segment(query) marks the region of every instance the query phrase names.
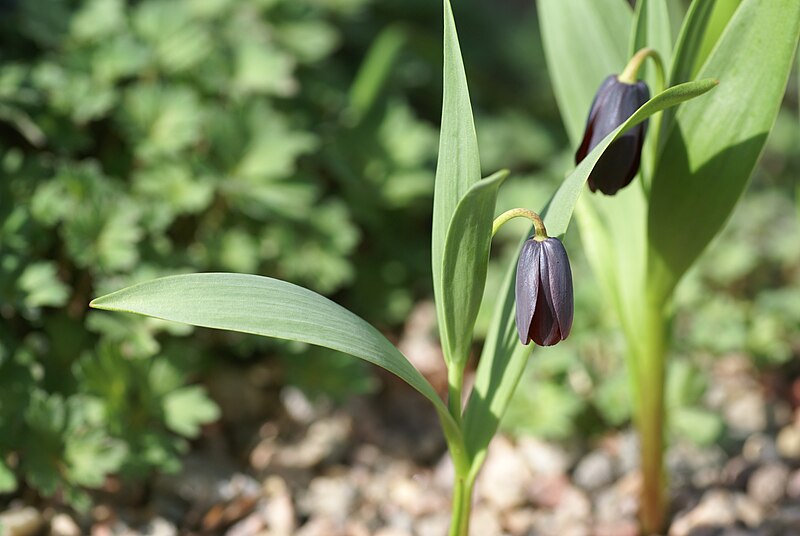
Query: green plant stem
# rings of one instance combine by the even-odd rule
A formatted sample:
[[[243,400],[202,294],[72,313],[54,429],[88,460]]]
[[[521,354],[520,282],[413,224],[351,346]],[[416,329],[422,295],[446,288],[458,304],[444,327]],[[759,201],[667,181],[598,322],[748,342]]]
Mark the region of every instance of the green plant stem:
[[[460,459],[456,459],[456,454],[453,450],[454,445],[449,445],[451,454],[454,459],[454,468],[455,472],[452,497],[450,536],[469,536],[469,519],[471,507],[472,485],[474,480],[470,476],[470,469],[471,465],[467,462],[459,463]],[[462,427],[462,411],[463,367],[451,366],[448,371],[448,408],[451,415],[458,426]]]
[[[463,372],[463,367],[453,364],[448,368],[448,408],[450,413],[457,424],[460,428],[462,421],[462,410]]]
[[[474,480],[464,475],[460,475],[456,474],[454,482],[451,516],[451,523],[449,532],[449,536],[469,536],[469,524],[471,509],[471,499]]]
[[[637,356],[635,400],[636,404],[635,418],[640,440],[641,471],[643,480],[641,496],[640,518],[643,534],[659,534],[664,525],[666,513],[665,484],[663,466],[665,409],[664,395],[666,346],[666,320],[662,308],[650,301],[644,316],[641,344]]]
[[[515,208],[507,211],[498,216],[493,222],[492,233],[492,237],[496,234],[500,227],[512,219],[519,217],[523,217],[529,219],[533,224],[535,231],[534,239],[542,241],[548,238],[546,228],[542,219],[538,214],[528,209],[520,208]]]
[[[635,84],[637,80],[638,70],[647,58],[652,59],[656,65],[656,80],[657,88],[656,95],[665,89],[665,70],[662,58],[657,51],[651,48],[643,48],[636,52],[629,61],[622,73],[617,77],[619,81],[629,84]]]

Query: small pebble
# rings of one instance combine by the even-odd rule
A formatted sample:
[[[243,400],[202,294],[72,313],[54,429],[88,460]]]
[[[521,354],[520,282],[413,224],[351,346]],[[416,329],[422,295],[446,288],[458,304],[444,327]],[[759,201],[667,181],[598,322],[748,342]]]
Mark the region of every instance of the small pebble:
[[[531,532],[536,520],[536,514],[534,510],[530,508],[524,507],[508,512],[504,518],[503,525],[506,530],[513,536],[528,536]]]
[[[36,508],[30,507],[24,507],[24,508],[5,511],[0,516],[0,525],[3,529],[3,536],[31,536],[38,533],[44,522],[41,514]]]
[[[533,505],[548,508],[554,508],[561,500],[561,498],[566,489],[571,486],[568,476],[561,474],[559,475],[545,475],[531,479],[526,488],[528,498]]]
[[[736,510],[738,519],[750,527],[757,527],[763,520],[764,514],[761,506],[750,497],[740,493],[734,494],[734,503]]]
[[[746,391],[731,400],[724,408],[724,416],[725,420],[732,429],[747,433],[759,432],[765,429],[767,424],[766,411],[764,399],[760,392],[756,391]]]
[[[790,425],[782,428],[778,434],[776,443],[778,452],[784,459],[795,461],[800,460],[800,427]]]
[[[735,456],[727,461],[722,471],[721,479],[722,483],[733,487],[738,490],[745,490],[749,479],[755,469],[754,465],[746,460],[741,456]]]
[[[421,518],[416,522],[415,529],[417,536],[441,536],[447,534],[450,524],[450,519],[448,513],[439,513]]]
[[[495,506],[498,511],[508,510],[520,505],[525,501],[526,487],[531,479],[531,475],[524,460],[508,439],[502,436],[497,436],[490,445],[485,464],[476,484],[476,496]]]
[[[752,463],[774,462],[779,459],[777,447],[772,437],[766,435],[761,433],[754,433],[747,437],[742,448],[742,454],[745,459]]]
[[[263,487],[267,502],[266,508],[263,513],[266,523],[273,535],[278,536],[287,536],[294,533],[296,527],[295,518],[295,511],[292,496],[287,484],[280,476],[270,476],[264,482]]]
[[[321,515],[336,521],[343,523],[348,519],[357,496],[357,491],[345,476],[321,476],[313,479],[305,493],[298,502],[302,512],[312,515]]]
[[[598,524],[594,529],[593,536],[640,536],[639,525],[636,521],[630,520],[617,520],[619,521],[606,522]]]
[[[749,480],[747,488],[748,494],[762,505],[773,505],[779,502],[783,497],[785,493],[789,476],[789,470],[785,465],[774,463],[759,468],[753,474]]]
[[[571,486],[563,491],[560,501],[555,508],[555,515],[561,520],[584,521],[590,518],[592,509],[591,502],[584,492],[576,487]]]
[[[526,437],[520,439],[517,445],[517,450],[526,462],[532,473],[536,475],[546,475],[563,474],[567,472],[570,464],[570,460],[564,448],[532,437]]]
[[[314,517],[304,524],[295,534],[295,536],[332,536],[341,534],[341,532],[333,521],[324,517]]]
[[[50,523],[51,529],[50,536],[81,536],[81,529],[71,516],[65,513],[58,513],[53,516]]]
[[[639,507],[639,498],[641,487],[641,475],[638,472],[627,474],[612,486],[597,493],[594,501],[595,517],[598,522],[616,522],[622,520],[635,520]]]
[[[338,415],[313,422],[309,427],[304,437],[297,443],[285,446],[276,452],[271,461],[279,467],[294,468],[310,468],[325,461],[331,462],[338,459],[345,449],[348,437],[351,433],[352,421],[348,415]]]
[[[590,453],[579,462],[573,474],[573,481],[579,486],[588,491],[595,491],[610,484],[614,478],[614,474],[613,461],[608,453],[600,450],[595,450]]]
[[[621,433],[619,444],[619,449],[617,455],[619,470],[622,474],[627,474],[635,471],[639,467],[640,445],[637,434],[632,431]]]
[[[236,523],[226,531],[225,536],[248,536],[258,534],[263,531],[266,527],[264,516],[262,511],[257,510]]]
[[[477,535],[494,536],[500,536],[504,533],[499,522],[497,513],[493,509],[480,507],[473,510],[470,520],[470,532]]]
[[[693,536],[697,534],[703,534],[701,530],[706,527],[724,526],[733,525],[737,519],[736,509],[733,498],[728,491],[720,490],[710,490],[704,494],[699,504],[687,512],[678,515],[670,528],[669,536]]]
[[[789,498],[795,501],[800,500],[800,468],[791,473],[788,479],[786,491]]]
[[[375,532],[374,536],[412,536],[412,533],[405,530],[394,527],[387,527],[379,529]]]
[[[177,536],[178,532],[174,524],[162,517],[156,517],[150,521],[142,532],[142,536]]]

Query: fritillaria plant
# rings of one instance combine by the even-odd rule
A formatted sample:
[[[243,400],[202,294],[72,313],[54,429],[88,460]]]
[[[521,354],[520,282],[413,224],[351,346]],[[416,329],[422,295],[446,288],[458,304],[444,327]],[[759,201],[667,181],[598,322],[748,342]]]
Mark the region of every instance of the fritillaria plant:
[[[547,61],[559,107],[578,162],[582,162],[599,138],[622,122],[646,99],[645,82],[651,88],[698,78],[718,79],[720,86],[706,96],[653,117],[647,127],[629,131],[608,149],[590,176],[589,183],[594,195],[583,196],[577,207],[578,223],[587,255],[609,304],[615,309],[627,342],[626,360],[634,408],[634,420],[639,432],[643,482],[640,510],[643,531],[648,535],[663,530],[667,505],[663,462],[665,416],[664,383],[672,296],[679,281],[725,224],[752,174],[781,103],[800,34],[800,3],[796,0],[693,0],[676,33],[670,23],[680,17],[681,3],[664,0],[637,0],[635,11],[623,0],[539,0],[537,6]],[[656,70],[639,71],[645,57],[654,57]]]
[[[400,377],[430,401],[439,418],[455,470],[450,535],[467,536],[473,484],[532,349],[531,340],[543,346],[556,343],[568,335],[573,321],[572,280],[566,250],[558,237],[564,234],[585,184],[609,147],[641,145],[645,120],[652,115],[714,89],[716,81],[708,77],[686,83],[695,73],[670,79],[680,82],[647,100],[644,91],[635,91],[635,100],[622,96],[613,121],[599,115],[589,116],[594,135],[580,151],[580,162],[547,202],[540,215],[521,207],[494,218],[497,191],[509,173],[501,171],[483,179],[466,77],[449,0],[444,0],[444,89],[439,154],[435,180],[432,234],[432,274],[441,344],[448,373],[448,397],[445,402],[431,385],[379,331],[346,309],[313,292],[284,281],[254,275],[215,273],[177,275],[141,283],[94,300],[91,307],[115,311],[126,311],[189,324],[303,342],[336,350],[378,365]],[[473,329],[483,297],[492,235],[503,223],[516,216],[528,217],[534,223],[522,247],[520,259],[508,268],[505,291],[499,298],[466,405],[462,405],[465,366],[473,343]],[[570,27],[584,16],[573,11],[579,3],[590,13],[599,13],[594,0],[541,0],[541,20]],[[592,60],[592,52],[577,54],[571,43],[557,42],[571,35],[597,35],[573,29],[556,37],[544,31],[551,51],[577,71]],[[579,90],[570,117],[586,114],[592,97]],[[606,189],[623,193],[634,190],[633,186],[619,190],[633,178],[626,175]],[[683,125],[681,112],[667,116],[661,127]],[[667,188],[666,198],[677,193],[656,177],[651,184],[654,190]],[[674,135],[663,143],[665,151],[682,149]],[[628,8],[623,0],[603,0],[617,5],[615,12]],[[605,191],[605,179],[596,176],[593,187]],[[622,11],[626,25],[633,17],[628,11]],[[618,67],[615,63],[592,87]],[[573,86],[583,79],[577,75],[569,84]],[[564,80],[555,73],[556,88]],[[621,157],[610,152],[613,165]],[[788,4],[792,0],[775,0],[776,4]],[[636,175],[631,161],[627,170]]]

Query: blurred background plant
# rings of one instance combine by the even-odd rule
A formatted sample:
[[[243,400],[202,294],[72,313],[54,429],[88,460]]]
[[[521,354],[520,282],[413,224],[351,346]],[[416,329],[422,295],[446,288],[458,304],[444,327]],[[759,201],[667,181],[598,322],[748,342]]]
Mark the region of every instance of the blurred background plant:
[[[89,299],[144,279],[188,271],[239,271],[275,276],[322,292],[388,332],[398,334],[414,305],[431,296],[428,232],[441,93],[440,4],[424,0],[25,0],[0,2],[0,491],[12,492],[28,485],[46,497],[58,493],[76,507],[89,505],[83,489],[99,486],[110,473],[135,478],[176,470],[189,442],[221,412],[200,384],[217,369],[266,362],[277,372],[273,384],[297,386],[311,397],[342,398],[344,392],[375,390],[373,371],[348,358],[299,345],[212,331],[189,339],[190,328],[137,317],[121,317],[86,310]],[[768,371],[786,367],[800,347],[800,239],[794,199],[800,168],[796,75],[759,170],[731,225],[682,287],[674,329],[681,343],[670,363],[668,398],[672,432],[704,444],[718,438],[724,424],[704,398],[707,372],[716,357],[743,351]],[[485,173],[507,166],[513,173],[500,195],[498,211],[522,204],[537,207],[554,190],[571,155],[549,85],[532,2],[464,0],[458,7],[459,30],[468,71]],[[509,432],[561,439],[582,438],[627,425],[631,416],[621,356],[622,339],[591,277],[574,228],[566,238],[575,269],[578,315],[572,338],[532,360],[504,423]],[[494,295],[521,232],[511,224],[500,233],[486,291]],[[486,331],[493,300],[486,300],[477,331]]]
[[[375,388],[369,372],[350,359],[299,346],[212,333],[188,343],[190,329],[139,318],[120,318],[86,310],[89,298],[143,279],[187,271],[238,271],[266,274],[300,283],[345,302],[361,315],[390,330],[399,327],[415,303],[430,294],[429,243],[419,240],[429,226],[439,102],[439,6],[423,2],[231,0],[92,0],[81,2],[35,0],[0,4],[0,429],[0,491],[11,492],[25,482],[47,497],[60,491],[68,503],[87,505],[80,488],[98,486],[109,473],[143,478],[153,470],[172,471],[201,426],[218,418],[220,409],[194,381],[221,361],[276,360],[280,376],[311,394],[338,398],[342,392]],[[495,93],[486,131],[501,134],[487,142],[489,160],[531,166],[546,155],[551,133],[513,111],[534,99],[488,78],[482,82]],[[484,62],[484,77],[499,71],[512,82],[541,76],[541,66],[496,62],[486,52],[472,55]],[[502,39],[527,39],[516,50],[535,43],[535,36],[499,31],[512,12],[503,11],[493,29]],[[531,146],[518,140],[531,134],[545,143]],[[473,25],[486,13],[474,8]]]

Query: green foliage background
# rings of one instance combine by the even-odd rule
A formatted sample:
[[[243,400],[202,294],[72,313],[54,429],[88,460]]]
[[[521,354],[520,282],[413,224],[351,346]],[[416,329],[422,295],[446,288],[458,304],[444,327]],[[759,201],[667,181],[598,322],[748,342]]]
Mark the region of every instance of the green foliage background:
[[[332,296],[388,330],[400,326],[414,303],[430,294],[428,235],[440,100],[440,5],[423,1],[317,0],[29,0],[0,2],[0,492],[17,490],[23,481],[48,497],[58,492],[75,505],[88,504],[82,488],[99,486],[108,473],[143,478],[153,470],[174,471],[188,443],[220,410],[194,382],[214,361],[275,356],[283,362],[286,378],[332,395],[370,388],[369,373],[346,358],[309,352],[305,347],[212,333],[190,338],[191,329],[150,320],[87,311],[90,298],[152,277],[191,271],[239,271],[280,277]],[[542,71],[523,54],[536,35],[500,31],[520,9],[509,3],[491,25],[497,41],[509,41],[526,64],[496,62],[474,42],[471,56],[516,86],[482,80],[497,109],[486,115],[486,165],[532,164],[547,154],[538,143],[532,150],[518,138],[530,134],[550,145],[550,132],[518,115],[518,104],[536,102],[519,89]],[[465,16],[476,24],[486,12],[473,5]]]
[[[140,478],[155,470],[175,470],[189,443],[220,411],[195,380],[220,360],[279,359],[287,377],[309,391],[336,395],[370,388],[369,373],[353,360],[296,345],[214,332],[188,338],[192,329],[144,318],[87,311],[90,298],[154,277],[192,271],[237,271],[278,277],[324,293],[381,328],[397,331],[416,301],[431,297],[430,250],[431,201],[441,98],[441,5],[425,0],[0,0],[0,491],[13,491],[24,481],[46,496],[60,491],[76,506],[88,504],[83,488],[99,486],[109,472]],[[686,342],[680,367],[696,367],[692,355],[747,349],[766,364],[787,361],[800,345],[799,277],[800,253],[793,190],[800,165],[796,98],[783,109],[758,176],[737,217],[681,294],[676,330]],[[498,209],[539,206],[556,187],[571,155],[550,90],[531,3],[511,0],[486,3],[463,0],[456,13],[474,108],[484,174],[509,167],[513,174],[501,191]],[[627,422],[629,416],[617,334],[591,280],[573,230],[566,241],[574,260],[578,311],[573,338],[557,348],[539,353],[510,410],[507,427],[557,437]],[[489,270],[488,296],[496,296],[507,259],[501,246]],[[696,412],[702,388],[677,386],[674,404]],[[498,238],[513,248],[519,238],[510,225]],[[486,332],[491,298],[479,317],[477,332]],[[674,381],[694,376],[678,369]]]

